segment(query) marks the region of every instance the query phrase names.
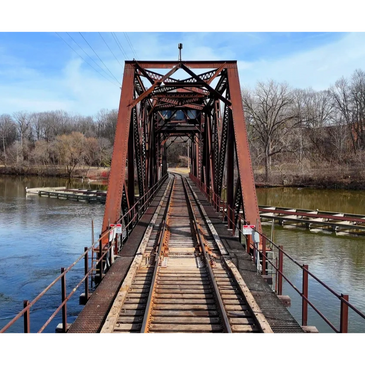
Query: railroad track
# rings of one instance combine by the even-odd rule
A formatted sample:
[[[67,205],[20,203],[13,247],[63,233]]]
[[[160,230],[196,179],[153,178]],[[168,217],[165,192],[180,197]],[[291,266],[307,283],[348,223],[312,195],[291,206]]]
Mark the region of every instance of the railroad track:
[[[189,184],[188,180],[177,174],[171,179],[156,215],[149,236],[144,239],[145,248],[136,257],[107,317],[101,332],[215,332],[272,332],[269,326],[221,242]]]

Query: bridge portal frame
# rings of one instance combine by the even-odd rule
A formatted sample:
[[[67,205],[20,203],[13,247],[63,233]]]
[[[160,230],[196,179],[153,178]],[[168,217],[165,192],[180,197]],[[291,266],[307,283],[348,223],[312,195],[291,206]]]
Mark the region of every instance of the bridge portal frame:
[[[237,61],[133,61],[125,61],[124,72],[110,173],[102,229],[102,233],[108,230],[110,224],[117,222],[121,215],[134,204],[134,187],[137,182],[140,198],[167,172],[166,153],[166,141],[173,136],[186,136],[191,139],[190,149],[191,171],[206,187],[206,193],[213,192],[226,201],[232,215],[228,221],[228,228],[232,228],[233,222],[237,219],[239,210],[243,210],[244,222],[256,225],[257,230],[261,232],[260,220],[245,120],[237,65]],[[171,116],[166,118],[163,114],[168,109],[173,116],[181,109],[187,119],[182,123],[176,123]],[[189,77],[182,79],[172,77],[179,70]],[[189,120],[188,114],[189,110],[195,110],[197,117]],[[194,69],[204,69],[203,73],[198,74]],[[159,73],[162,68],[168,71],[163,74]],[[224,181],[227,188],[223,189]]]

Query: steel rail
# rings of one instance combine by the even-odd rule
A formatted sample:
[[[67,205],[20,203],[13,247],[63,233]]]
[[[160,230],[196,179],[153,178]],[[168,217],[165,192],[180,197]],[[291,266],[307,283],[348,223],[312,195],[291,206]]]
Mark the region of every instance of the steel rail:
[[[142,263],[142,255],[139,261],[133,264],[133,273],[127,273],[128,280],[123,283],[108,320],[108,325],[103,332],[228,332],[219,305],[219,296],[223,302],[233,332],[255,332],[259,331],[268,332],[260,323],[261,310],[252,302],[244,282],[240,280],[232,267],[232,261],[226,262],[231,271],[221,267],[221,262],[212,260],[219,259],[217,244],[223,259],[226,254],[221,250],[219,237],[204,238],[212,228],[199,202],[194,203],[195,193],[189,185],[188,179],[184,181],[177,173],[174,186],[166,188],[159,215],[159,223],[154,225],[154,237],[144,242],[149,246],[148,252],[143,252],[145,259]],[[206,263],[211,266],[217,286],[215,292],[209,268]],[[194,218],[189,209],[189,203],[194,213]],[[167,208],[168,196],[171,200]],[[225,292],[229,285],[229,293]],[[194,220],[197,224],[194,230]],[[248,308],[251,313],[246,314]],[[238,288],[242,289],[236,294]]]
[[[157,279],[158,271],[160,263],[161,257],[161,253],[163,245],[163,241],[165,237],[166,229],[166,220],[170,206],[172,194],[175,185],[176,177],[173,173],[174,177],[174,181],[171,185],[169,196],[166,205],[160,228],[159,236],[157,242],[157,247],[158,247],[155,258],[155,265],[150,288],[146,307],[143,320],[141,329],[140,333],[147,333],[151,317],[151,314]]]
[[[193,209],[191,199],[190,199],[186,185],[186,180],[182,176],[182,180],[185,194],[188,205],[188,209],[191,215],[195,233],[199,244],[202,249],[204,258],[208,269],[212,285],[213,285],[214,293],[216,298],[223,323],[227,333],[232,333],[232,330],[227,313],[225,309],[213,271],[210,264],[210,258],[208,253],[205,247],[204,239],[202,235],[201,231],[198,225],[199,225]]]

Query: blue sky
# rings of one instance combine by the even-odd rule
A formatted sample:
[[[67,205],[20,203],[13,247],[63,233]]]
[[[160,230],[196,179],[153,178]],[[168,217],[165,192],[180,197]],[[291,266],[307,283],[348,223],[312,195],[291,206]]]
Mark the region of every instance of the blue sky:
[[[297,31],[292,25],[293,31],[280,32],[283,19],[280,14],[269,24],[268,31],[261,25],[262,31],[256,26],[261,19],[257,14],[253,17],[243,16],[236,33],[237,14],[231,13],[232,21],[225,19],[222,26],[214,28],[218,23],[214,18],[208,23],[215,26],[205,27],[203,20],[195,21],[198,16],[194,13],[193,22],[183,14],[184,21],[179,23],[172,17],[160,16],[158,12],[151,10],[151,16],[145,14],[139,18],[139,11],[133,8],[126,10],[135,11],[128,22],[130,12],[124,13],[124,21],[115,19],[110,13],[100,22],[92,22],[89,17],[83,17],[81,23],[64,9],[56,8],[51,19],[36,13],[26,21],[25,26],[18,27],[23,22],[14,23],[11,18],[0,31],[0,113],[11,113],[21,110],[34,112],[61,109],[71,113],[94,115],[100,110],[118,108],[124,60],[135,58],[141,60],[169,60],[178,58],[177,43],[183,43],[182,57],[186,60],[238,60],[241,87],[253,88],[258,81],[274,80],[287,83],[294,88],[312,88],[316,90],[326,89],[342,76],[350,77],[356,68],[365,69],[365,33],[332,31],[332,25],[326,25],[330,32]],[[183,24],[186,31],[169,31],[160,25],[165,23],[170,25]],[[137,21],[144,25],[143,31],[135,32]],[[94,15],[99,12],[99,8],[91,8]],[[202,18],[209,20],[209,13]],[[120,46],[116,41],[113,34],[117,36]],[[10,10],[16,10],[16,4]],[[295,20],[300,23],[302,17]]]

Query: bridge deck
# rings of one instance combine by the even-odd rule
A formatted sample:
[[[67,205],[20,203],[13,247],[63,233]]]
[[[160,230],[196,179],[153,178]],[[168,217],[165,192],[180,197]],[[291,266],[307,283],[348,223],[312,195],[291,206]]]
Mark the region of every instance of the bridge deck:
[[[153,227],[159,227],[163,219],[163,210],[159,205],[168,184],[167,180],[149,208],[133,231],[120,253],[120,257],[114,263],[92,295],[77,319],[71,326],[68,332],[75,333],[107,332],[103,328],[111,310],[122,285],[129,289],[133,279],[128,278],[128,271],[132,265],[136,265],[135,257],[140,256],[138,266],[141,262],[144,255],[140,255],[139,247],[144,238],[148,225],[152,224],[151,220],[156,220]],[[233,262],[246,285],[249,291],[248,295],[252,296],[273,332],[303,332],[302,329],[262,277],[257,273],[256,268],[251,259],[237,238],[232,236],[225,224],[196,186],[188,179],[193,190],[219,236],[222,245],[221,249],[227,253],[227,257]],[[146,247],[151,246],[150,242],[155,240],[157,233],[156,229],[151,232],[144,245]],[[175,228],[179,228],[179,220],[174,220],[169,224]],[[180,325],[174,324],[171,328],[178,330]],[[148,269],[148,274],[152,277],[152,272]],[[212,319],[207,319],[212,323]],[[138,329],[141,327],[139,323]]]

